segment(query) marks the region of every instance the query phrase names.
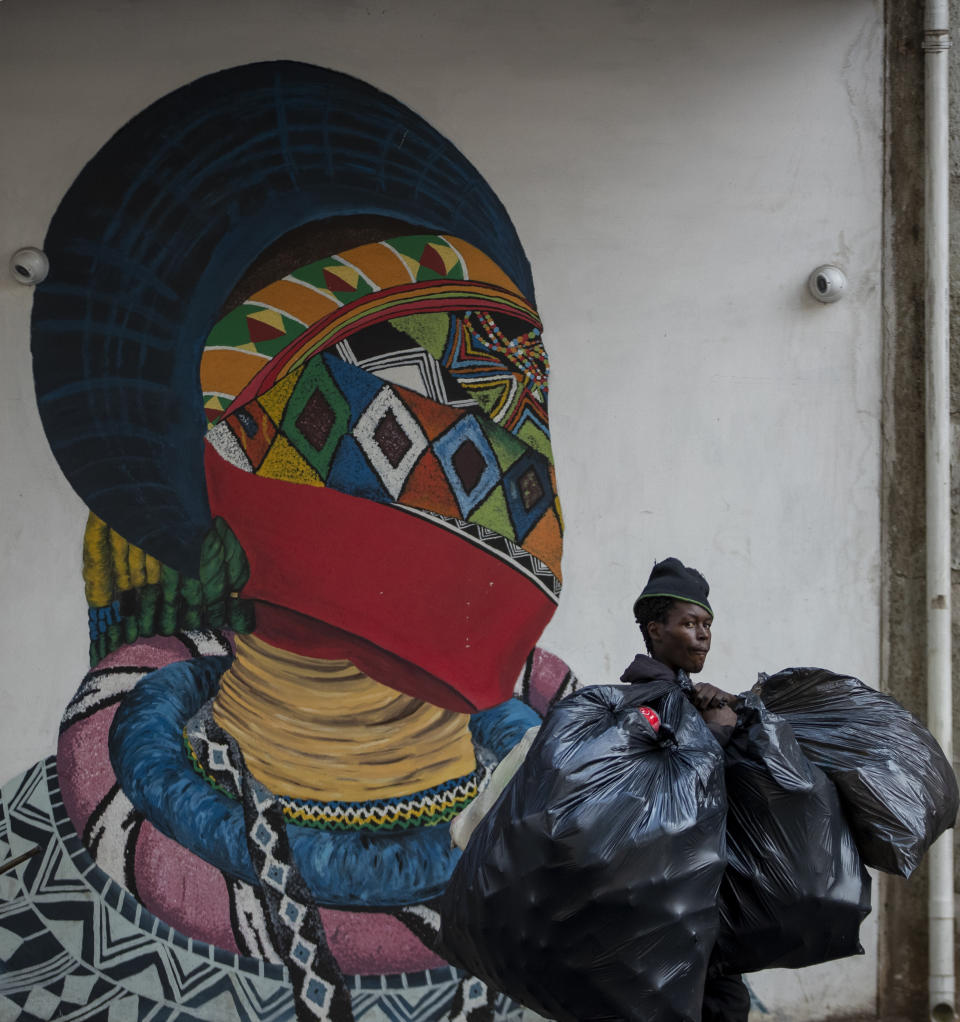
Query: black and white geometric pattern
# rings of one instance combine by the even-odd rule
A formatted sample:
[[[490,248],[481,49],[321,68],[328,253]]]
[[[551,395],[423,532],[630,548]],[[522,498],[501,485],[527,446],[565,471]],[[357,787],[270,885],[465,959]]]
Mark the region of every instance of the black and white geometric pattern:
[[[252,885],[225,875],[230,903],[231,927],[238,947],[244,955],[264,959],[272,963],[282,965],[282,959],[274,946],[267,920],[267,912],[261,891]]]
[[[408,389],[436,402],[458,408],[479,407],[476,401],[468,395],[434,357],[391,324],[385,323],[362,331],[334,346],[330,351],[343,360],[395,385]]]
[[[145,910],[133,897],[95,865],[74,833],[59,796],[54,758],[49,758],[3,788],[1,808],[10,858],[37,847],[41,851],[4,875],[0,913],[0,1020],[31,1022],[34,1018],[85,1019],[112,1022],[156,1020],[166,1022],[293,1022],[293,1001],[283,968],[239,956],[184,937]]]
[[[191,758],[196,757],[195,766],[201,765],[208,778],[218,788],[236,799],[242,799],[243,783],[241,770],[232,752],[232,742],[229,736],[214,720],[212,700],[205,703],[187,722],[184,728],[184,740]]]
[[[0,789],[0,865],[37,848],[39,852],[0,876],[0,1021],[5,1022],[192,1022],[295,1022],[296,1015],[289,974],[266,946],[264,958],[244,957],[183,936],[151,914],[93,863],[74,831],[60,799],[55,760],[50,757]],[[343,977],[357,1022],[442,1022],[479,1004],[480,987],[453,966],[446,966],[421,972]],[[493,998],[492,1017],[499,1022],[521,1022],[523,1008],[500,994]],[[252,936],[259,924],[253,911],[248,932]],[[468,1016],[469,1022],[482,1022],[481,1016]]]
[[[234,651],[222,633],[214,629],[196,629],[177,632],[174,636],[185,645],[193,657],[218,656],[229,655]]]
[[[130,667],[124,666],[95,669],[87,674],[78,690],[66,708],[61,723],[61,731],[84,718],[112,703],[119,703],[127,692],[131,691],[142,677],[153,669],[149,667]]]
[[[459,985],[450,1014],[451,1022],[492,1022],[496,1003],[496,993],[478,978],[465,978]]]
[[[499,1017],[496,1012],[510,1002],[476,977],[461,974],[447,1016],[450,1022],[490,1022]],[[421,904],[397,908],[393,914],[401,922],[425,945],[439,954],[444,953],[440,941],[440,913],[431,905]]]
[[[134,864],[135,848],[144,817],[137,812],[119,785],[114,783],[87,821],[82,840],[85,847],[100,869],[130,892],[134,897],[138,896],[136,885]]]
[[[327,944],[320,916],[315,910],[307,887],[295,866],[286,833],[286,826],[278,799],[244,769],[244,811],[249,852],[260,881],[260,889],[267,911],[267,920],[273,944],[286,965],[293,985],[298,1022],[348,1022],[353,1018],[351,1002],[343,977]]]
[[[404,980],[410,980],[411,986],[407,988],[400,987],[400,976],[375,976],[347,977],[357,1022],[423,1022],[430,1019],[447,1022],[487,1022],[491,1019],[501,1022],[518,1022],[539,1017],[524,1011],[521,1006],[504,995],[491,991],[481,981],[463,974],[452,966],[445,966],[414,974],[405,974]]]
[[[396,510],[424,518],[435,524],[440,524],[498,557],[533,582],[554,602],[558,602],[562,583],[546,564],[512,541],[497,532],[483,526],[420,509],[401,505],[393,505]]]
[[[155,666],[117,666],[115,667],[95,668],[87,674],[65,710],[60,727],[61,733],[76,722],[96,712],[110,704],[120,702],[145,675],[155,670]],[[220,632],[210,629],[179,631],[169,638],[179,641],[184,647],[184,656],[195,657],[217,655],[229,655],[232,650],[227,640]]]

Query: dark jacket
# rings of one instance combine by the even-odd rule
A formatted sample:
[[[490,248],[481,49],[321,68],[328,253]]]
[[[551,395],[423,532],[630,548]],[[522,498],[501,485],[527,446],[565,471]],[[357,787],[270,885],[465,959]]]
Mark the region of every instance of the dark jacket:
[[[684,670],[675,671],[666,665],[645,654],[638,654],[620,677],[620,681],[627,684],[634,684],[655,681],[670,681],[678,685],[692,702],[695,687],[688,674]],[[708,722],[707,726],[720,745],[726,747],[735,729],[733,725],[722,725]]]

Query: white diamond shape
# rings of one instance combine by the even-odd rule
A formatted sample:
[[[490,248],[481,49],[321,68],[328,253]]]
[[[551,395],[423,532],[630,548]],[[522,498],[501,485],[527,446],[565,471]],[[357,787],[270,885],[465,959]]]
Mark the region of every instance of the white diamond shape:
[[[353,434],[393,500],[397,500],[412,469],[429,444],[421,427],[391,388],[385,386],[372,401],[354,427]],[[398,424],[412,444],[396,467],[392,465],[374,438],[374,431],[388,412],[392,412]]]

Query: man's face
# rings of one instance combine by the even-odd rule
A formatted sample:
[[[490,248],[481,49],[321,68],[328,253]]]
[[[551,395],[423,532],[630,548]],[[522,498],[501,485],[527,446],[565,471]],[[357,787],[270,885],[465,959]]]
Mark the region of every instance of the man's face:
[[[683,670],[692,675],[702,670],[711,644],[712,615],[704,608],[692,603],[676,601],[667,613],[665,621],[651,621],[647,626],[653,648],[653,657],[675,670]]]

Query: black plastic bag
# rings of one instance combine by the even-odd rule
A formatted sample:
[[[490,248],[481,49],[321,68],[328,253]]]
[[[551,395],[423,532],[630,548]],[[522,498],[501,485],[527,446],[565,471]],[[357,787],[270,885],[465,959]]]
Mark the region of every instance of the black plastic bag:
[[[683,693],[674,684],[653,682],[642,686],[589,687],[560,702],[547,717],[523,764],[473,834],[441,900],[442,940],[447,954],[465,969],[540,1013],[559,1020],[635,1019],[650,1022],[699,1020],[704,978],[718,923],[716,897],[725,862],[723,753]],[[661,720],[658,732],[640,713],[642,705],[654,708]]]
[[[864,952],[859,943],[859,926],[870,910],[871,879],[862,864],[833,783],[825,773],[806,759],[787,721],[765,709],[757,693],[748,693],[739,712],[741,726],[726,748],[727,822],[727,864],[719,894],[720,928],[710,968],[731,974],[777,967],[797,968]]]
[[[908,878],[934,840],[955,823],[960,799],[956,777],[940,746],[924,725],[892,697],[874,690],[858,679],[815,668],[790,668],[769,677],[761,674],[754,689],[770,710],[787,719],[804,754],[831,777],[837,787],[864,864]]]

